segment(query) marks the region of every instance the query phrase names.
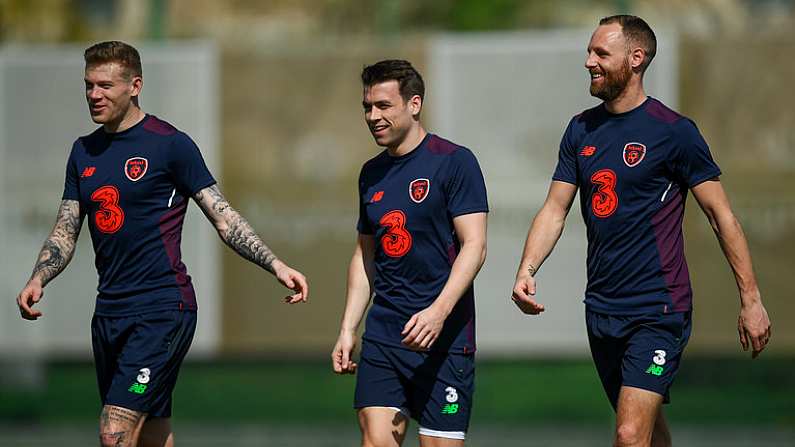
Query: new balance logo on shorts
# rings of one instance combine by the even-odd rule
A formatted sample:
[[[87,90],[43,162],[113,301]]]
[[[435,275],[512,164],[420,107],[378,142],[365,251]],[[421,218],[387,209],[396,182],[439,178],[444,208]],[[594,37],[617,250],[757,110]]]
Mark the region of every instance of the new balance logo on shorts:
[[[143,394],[147,388],[146,384],[150,381],[150,377],[151,371],[149,368],[141,368],[137,377],[137,382],[132,384],[128,390],[129,391],[138,394]]]
[[[666,362],[665,358],[666,356],[666,351],[662,350],[655,350],[654,353],[655,354],[652,360],[653,363],[650,365],[646,371],[647,374],[652,374],[656,376],[660,376],[664,370],[663,366]]]

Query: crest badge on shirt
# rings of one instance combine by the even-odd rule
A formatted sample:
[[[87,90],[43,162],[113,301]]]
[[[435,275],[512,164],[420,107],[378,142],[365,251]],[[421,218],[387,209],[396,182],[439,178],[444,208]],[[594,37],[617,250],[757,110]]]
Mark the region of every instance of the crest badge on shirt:
[[[625,145],[623,151],[623,159],[625,163],[628,167],[634,167],[638,165],[644,158],[646,153],[646,147],[643,143],[632,142]]]
[[[128,179],[134,182],[136,182],[142,178],[146,174],[148,167],[148,159],[141,157],[132,157],[125,162],[124,169],[125,174]]]
[[[430,180],[423,178],[419,178],[410,182],[409,189],[409,194],[412,201],[416,203],[420,203],[425,200],[428,195],[430,187]]]

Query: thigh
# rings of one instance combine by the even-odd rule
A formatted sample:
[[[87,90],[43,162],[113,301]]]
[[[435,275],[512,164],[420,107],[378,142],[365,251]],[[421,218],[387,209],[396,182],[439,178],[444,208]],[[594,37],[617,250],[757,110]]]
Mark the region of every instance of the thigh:
[[[146,414],[126,408],[110,405],[105,405],[100,416],[100,434],[101,446],[110,445],[122,447],[137,447],[140,432],[146,418]]]
[[[649,445],[651,441],[655,423],[659,415],[663,397],[658,393],[634,387],[622,386],[620,392],[616,414],[616,445]]]
[[[635,328],[628,340],[622,366],[622,385],[651,391],[664,397],[665,402],[669,401],[669,391],[680,365],[683,352],[687,344],[690,332],[690,312],[680,313],[663,314],[652,317],[645,317],[642,323]]]
[[[459,447],[464,446],[465,442],[463,439],[456,439],[437,437],[432,436],[420,435],[419,438],[421,447]]]
[[[387,447],[400,446],[405,438],[405,435],[408,423],[408,419],[399,408],[370,406],[358,409],[358,415],[359,423],[362,434],[362,445],[368,447]]]
[[[156,417],[154,418],[148,417],[144,423],[140,433],[138,447],[174,447],[174,440],[171,425],[170,418],[166,417]]]
[[[425,439],[424,445],[457,445],[465,439],[469,424],[473,400],[475,371],[473,354],[430,353],[423,355],[423,362],[414,366],[414,374],[411,378],[412,388],[410,407],[418,422],[420,439]]]
[[[196,319],[196,312],[175,310],[142,315],[137,317],[135,326],[128,337],[118,359],[118,365],[104,403],[144,412],[153,417],[169,417],[171,413],[172,394],[182,362],[189,348],[195,331]]]

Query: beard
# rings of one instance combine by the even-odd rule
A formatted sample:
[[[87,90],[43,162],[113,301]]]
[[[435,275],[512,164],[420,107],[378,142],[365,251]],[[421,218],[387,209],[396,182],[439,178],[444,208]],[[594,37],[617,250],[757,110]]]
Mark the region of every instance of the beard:
[[[617,98],[625,89],[631,77],[632,73],[628,58],[624,58],[624,62],[620,68],[612,72],[603,72],[604,81],[601,86],[590,85],[590,94],[606,102],[609,102]]]

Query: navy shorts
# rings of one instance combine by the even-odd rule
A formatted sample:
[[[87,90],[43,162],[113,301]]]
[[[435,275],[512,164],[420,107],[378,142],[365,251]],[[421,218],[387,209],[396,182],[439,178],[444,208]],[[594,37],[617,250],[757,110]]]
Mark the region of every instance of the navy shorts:
[[[195,329],[197,315],[195,311],[169,310],[126,317],[109,317],[94,315],[92,322],[92,344],[101,401],[103,405],[113,405],[148,414],[151,417],[171,417],[172,394],[181,364],[191,344]]]
[[[604,388],[614,409],[617,405],[620,388],[626,386],[644,389],[663,395],[665,404],[670,402],[669,392],[691,332],[691,312],[683,312],[634,316],[613,316],[586,310],[586,324],[592,356]]]
[[[420,435],[457,439],[464,439],[469,424],[474,390],[474,354],[464,354],[441,352],[417,352],[364,340],[358,368],[354,402],[354,408],[377,407],[391,407],[418,421]]]

